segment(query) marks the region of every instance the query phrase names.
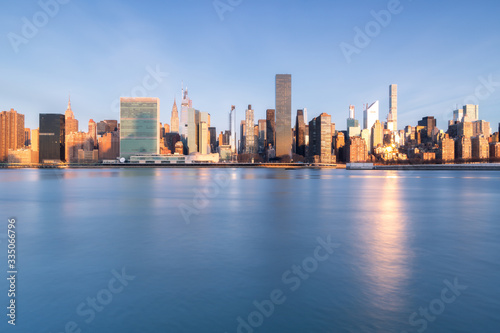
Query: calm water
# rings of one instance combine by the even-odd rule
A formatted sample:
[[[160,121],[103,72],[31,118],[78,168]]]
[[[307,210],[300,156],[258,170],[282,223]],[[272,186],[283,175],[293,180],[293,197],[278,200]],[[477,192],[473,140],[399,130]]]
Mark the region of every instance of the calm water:
[[[16,217],[18,244],[18,307],[16,332],[173,332],[418,332],[500,332],[500,172],[401,172],[326,170],[204,169],[132,169],[128,170],[0,170],[0,211],[2,220],[0,266],[6,277],[6,227],[8,218]],[[7,281],[3,278],[0,287],[2,308],[0,332],[15,331],[6,323]],[[325,243],[328,237],[338,248],[319,247],[318,237]],[[113,277],[122,273],[126,275],[124,283]]]

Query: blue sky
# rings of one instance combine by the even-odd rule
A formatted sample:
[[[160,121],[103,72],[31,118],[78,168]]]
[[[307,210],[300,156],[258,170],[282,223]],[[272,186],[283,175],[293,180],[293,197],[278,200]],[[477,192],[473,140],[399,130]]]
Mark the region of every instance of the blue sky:
[[[345,129],[349,103],[356,106],[356,117],[361,121],[363,104],[380,100],[380,118],[385,121],[388,111],[388,87],[392,82],[399,85],[399,128],[417,123],[423,116],[434,115],[438,120],[438,127],[445,129],[453,109],[469,100],[478,100],[480,118],[491,122],[495,132],[500,120],[500,26],[498,1],[445,1],[401,0],[398,13],[391,14],[390,22],[373,33],[370,41],[347,61],[340,47],[341,43],[354,45],[355,27],[365,30],[375,20],[371,13],[387,9],[390,1],[299,1],[219,0],[236,4],[220,18],[211,0],[154,1],[72,0],[59,6],[59,11],[44,24],[41,5],[36,1],[18,0],[3,3],[0,17],[2,34],[0,40],[0,110],[13,108],[26,115],[26,127],[38,127],[38,113],[65,113],[68,95],[71,91],[73,110],[82,130],[86,130],[88,120],[119,119],[114,102],[121,96],[130,96],[142,86],[149,69],[167,73],[156,86],[149,80],[147,95],[161,99],[161,121],[168,124],[174,97],[180,100],[182,80],[187,87],[195,108],[211,113],[212,124],[219,131],[227,129],[227,116],[231,106],[236,104],[239,119],[243,119],[247,105],[252,104],[257,119],[265,118],[265,109],[274,108],[274,78],[277,73],[292,73],[292,97],[293,120],[297,109],[307,107],[309,119],[323,112],[330,113],[339,130]],[[38,31],[18,45],[17,54],[11,41],[13,34],[23,37],[23,17],[33,23],[34,16],[40,20]]]

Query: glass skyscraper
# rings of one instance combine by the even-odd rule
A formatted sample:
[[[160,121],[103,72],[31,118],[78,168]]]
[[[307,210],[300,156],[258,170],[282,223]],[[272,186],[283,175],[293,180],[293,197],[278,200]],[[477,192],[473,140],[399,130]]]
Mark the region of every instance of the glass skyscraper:
[[[160,103],[158,98],[120,98],[120,156],[129,160],[131,156],[142,155],[159,154],[159,115],[159,111]]]
[[[292,148],[291,112],[292,108],[291,101],[291,74],[278,74],[276,77],[276,132],[275,136],[276,156],[278,157],[286,155],[290,156]]]
[[[39,160],[42,164],[45,160],[58,161],[65,161],[65,115],[59,114],[39,114]]]

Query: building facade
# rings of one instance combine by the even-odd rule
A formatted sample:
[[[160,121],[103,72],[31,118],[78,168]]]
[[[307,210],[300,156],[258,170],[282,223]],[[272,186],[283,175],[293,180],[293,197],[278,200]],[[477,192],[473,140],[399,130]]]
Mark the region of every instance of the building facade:
[[[172,109],[171,115],[170,132],[175,133],[179,133],[179,117],[178,110],[175,99],[174,98],[174,103]]]
[[[363,128],[366,129],[371,129],[377,120],[379,120],[379,101],[376,101],[369,106],[368,105],[364,111],[364,124]]]
[[[0,162],[7,162],[8,160],[9,149],[15,150],[22,149],[25,144],[25,118],[23,114],[20,114],[12,108],[10,111],[4,111],[0,112]]]
[[[287,155],[287,156],[291,156],[292,146],[291,117],[292,103],[292,88],[291,75],[287,74],[278,74],[276,77],[276,92],[275,96],[276,112],[276,132],[275,136],[276,156],[279,157]]]
[[[159,154],[159,120],[160,114],[159,110],[160,106],[159,98],[152,98],[143,97],[139,98],[120,98],[120,157],[128,159],[132,156],[154,154]]]
[[[65,161],[65,115],[59,114],[39,114],[39,159],[40,163],[44,163],[44,161]]]

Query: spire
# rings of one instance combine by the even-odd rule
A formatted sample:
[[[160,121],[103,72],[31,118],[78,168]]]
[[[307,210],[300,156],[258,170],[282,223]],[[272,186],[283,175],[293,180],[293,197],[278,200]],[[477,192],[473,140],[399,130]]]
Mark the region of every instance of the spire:
[[[68,108],[66,109],[71,110],[71,97],[69,93],[68,107]]]

